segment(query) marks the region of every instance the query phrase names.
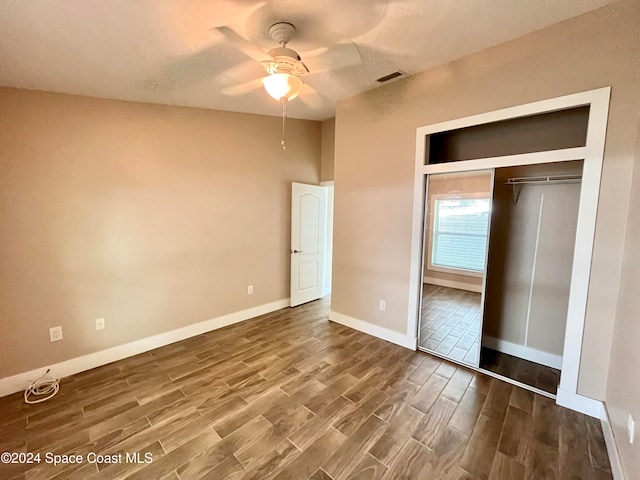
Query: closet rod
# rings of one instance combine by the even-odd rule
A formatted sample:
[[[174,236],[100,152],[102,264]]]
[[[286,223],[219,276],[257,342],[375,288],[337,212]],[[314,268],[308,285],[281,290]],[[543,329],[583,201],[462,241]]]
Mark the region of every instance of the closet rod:
[[[582,176],[581,174],[567,174],[563,175],[537,176],[508,178],[504,183],[513,187],[513,198],[514,204],[517,204],[519,197],[519,190],[518,186],[529,185],[541,185],[564,184],[577,183],[581,182]]]
[[[541,184],[550,184],[573,183],[581,182],[582,176],[581,174],[570,174],[568,175],[561,175],[539,176],[522,177],[508,178],[505,184],[512,185]]]

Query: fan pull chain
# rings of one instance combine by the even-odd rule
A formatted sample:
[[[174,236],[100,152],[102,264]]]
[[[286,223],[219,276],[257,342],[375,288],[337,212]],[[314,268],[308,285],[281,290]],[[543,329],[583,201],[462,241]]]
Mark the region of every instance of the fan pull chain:
[[[286,109],[287,99],[288,98],[284,97],[281,99],[283,108],[282,119],[282,138],[281,143],[283,151],[287,150],[286,149],[285,130],[286,132]]]

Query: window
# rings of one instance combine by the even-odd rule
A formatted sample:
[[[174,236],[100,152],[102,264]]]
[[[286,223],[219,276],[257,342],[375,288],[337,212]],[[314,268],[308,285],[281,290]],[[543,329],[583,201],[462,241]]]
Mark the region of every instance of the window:
[[[435,195],[433,209],[433,239],[430,262],[430,269],[446,271],[452,269],[475,273],[484,273],[490,206],[490,199],[466,196],[462,195],[458,198],[453,198]]]

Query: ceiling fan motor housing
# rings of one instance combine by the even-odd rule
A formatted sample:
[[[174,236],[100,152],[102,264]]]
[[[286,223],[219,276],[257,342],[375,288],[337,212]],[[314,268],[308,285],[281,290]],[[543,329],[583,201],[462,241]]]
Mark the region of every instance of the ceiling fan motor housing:
[[[299,60],[299,57],[295,58],[288,55],[280,55],[274,56],[272,53],[273,61],[264,61],[263,64],[266,70],[270,74],[281,73],[285,73],[298,76],[304,75],[308,73],[306,66]]]
[[[267,53],[273,58],[273,62],[263,62],[266,69],[270,74],[279,73],[286,73],[294,75],[303,75],[309,72],[307,68],[302,62],[300,55],[294,50],[286,47],[286,45],[293,37],[296,31],[295,26],[287,22],[279,22],[272,25],[269,30],[269,34],[272,39],[280,44],[280,46],[272,49]]]
[[[277,22],[269,27],[269,34],[272,39],[283,46],[285,46],[292,39],[296,32],[295,26],[293,24],[286,22]]]

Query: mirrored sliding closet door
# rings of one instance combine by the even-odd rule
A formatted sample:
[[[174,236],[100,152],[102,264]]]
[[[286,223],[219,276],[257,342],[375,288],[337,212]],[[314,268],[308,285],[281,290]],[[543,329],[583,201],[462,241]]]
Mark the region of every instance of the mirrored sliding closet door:
[[[426,185],[424,264],[419,340],[419,349],[450,359],[477,367],[479,363],[485,276],[493,187],[493,169],[469,172],[428,175]]]

